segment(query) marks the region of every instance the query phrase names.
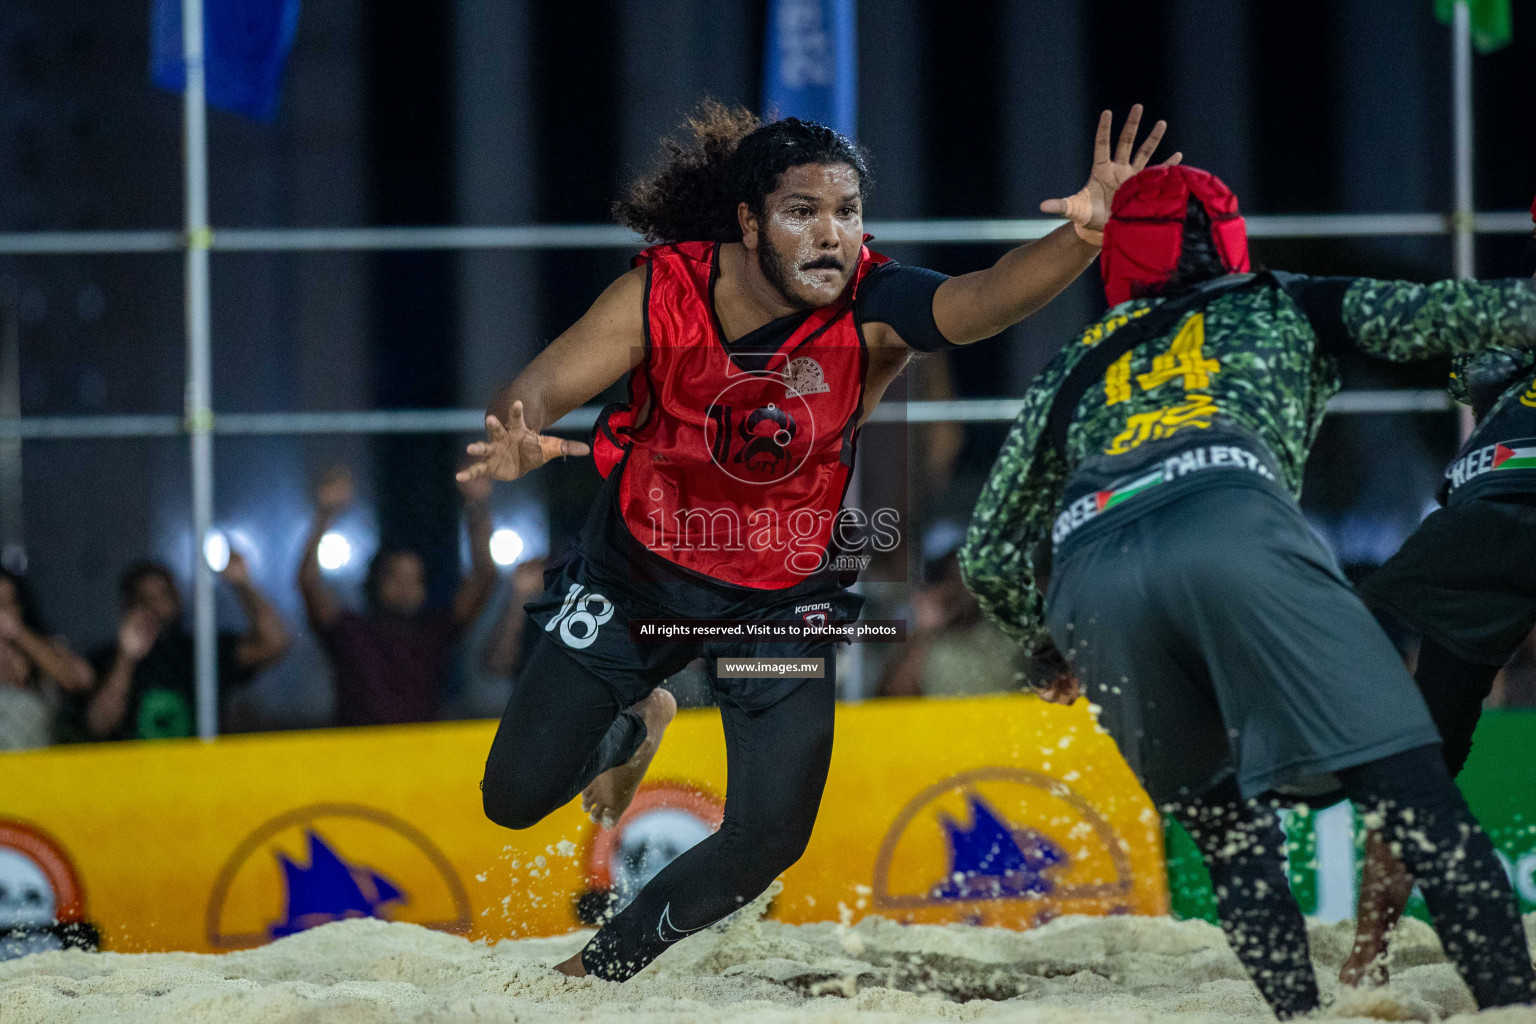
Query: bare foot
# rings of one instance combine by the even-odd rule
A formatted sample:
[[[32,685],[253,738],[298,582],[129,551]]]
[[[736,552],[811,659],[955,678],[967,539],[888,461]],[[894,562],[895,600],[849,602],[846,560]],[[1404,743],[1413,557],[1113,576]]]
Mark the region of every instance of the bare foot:
[[[1350,954],[1340,971],[1340,984],[1353,987],[1377,987],[1386,985],[1389,980],[1387,961],[1388,947],[1384,936],[1378,944],[1374,944],[1361,937],[1357,937]]]
[[[677,713],[676,701],[667,690],[658,688],[630,709],[641,716],[647,728],[646,738],[628,761],[599,775],[582,793],[582,808],[593,821],[605,827],[613,827],[630,804],[658,749],[664,732]]]
[[[1379,986],[1387,984],[1389,939],[1410,897],[1413,886],[1412,878],[1381,833],[1373,829],[1368,835],[1359,896],[1355,939],[1350,955],[1340,970],[1340,982],[1348,986]]]
[[[580,951],[567,960],[556,965],[554,969],[563,974],[573,977],[586,977],[587,974]]]

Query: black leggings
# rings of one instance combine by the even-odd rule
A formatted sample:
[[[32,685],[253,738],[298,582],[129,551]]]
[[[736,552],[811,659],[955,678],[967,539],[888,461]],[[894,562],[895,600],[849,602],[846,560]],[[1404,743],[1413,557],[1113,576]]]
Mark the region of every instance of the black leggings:
[[[629,760],[646,737],[646,725],[638,715],[625,709],[601,679],[573,661],[539,631],[532,636],[527,659],[514,683],[487,760],[481,787],[484,810],[489,820],[511,829],[527,829],[573,799],[598,775]]]
[[[1200,850],[1210,872],[1222,927],[1232,948],[1276,1015],[1283,1020],[1311,1011],[1319,1006],[1318,986],[1310,961],[1305,923],[1285,877],[1283,854],[1286,839],[1273,806],[1241,799],[1235,782],[1230,778],[1196,801],[1166,808],[1187,831]]]
[[[610,980],[628,980],[679,938],[715,923],[762,893],[778,875],[799,859],[809,841],[830,763],[835,701],[829,651],[826,679],[808,680],[769,708],[749,712],[727,702],[720,707],[729,763],[723,823],[718,831],[679,856],[643,887],[632,902],[599,930],[581,954],[588,973]],[[482,785],[487,816],[510,828],[527,828],[574,797],[598,774],[628,759],[646,736],[639,716],[624,710],[602,680],[562,653],[554,643],[539,635],[513,691],[490,752]]]
[[[1422,889],[1446,952],[1468,985],[1480,1009],[1536,1001],[1536,979],[1515,899],[1490,841],[1472,817],[1450,777],[1438,746],[1423,746],[1337,773],[1348,796],[1371,825],[1381,828]],[[1196,841],[1211,872],[1223,928],[1234,950],[1279,1018],[1306,1013],[1318,1005],[1318,990],[1310,961],[1304,922],[1285,881],[1281,857],[1285,840],[1273,808],[1255,801],[1242,801],[1230,780],[1190,804],[1168,808]]]

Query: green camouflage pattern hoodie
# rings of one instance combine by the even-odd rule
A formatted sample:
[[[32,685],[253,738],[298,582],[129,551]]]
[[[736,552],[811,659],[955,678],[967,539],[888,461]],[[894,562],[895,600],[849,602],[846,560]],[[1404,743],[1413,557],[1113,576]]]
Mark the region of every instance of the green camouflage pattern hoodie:
[[[1034,656],[1047,652],[1052,644],[1044,623],[1043,583],[1037,577],[1067,480],[1086,458],[1130,453],[1144,443],[1187,431],[1235,428],[1262,441],[1276,457],[1285,486],[1299,498],[1305,463],[1329,400],[1340,388],[1337,353],[1347,344],[1388,361],[1410,361],[1443,354],[1467,355],[1492,347],[1523,351],[1536,345],[1536,287],[1530,279],[1415,283],[1358,278],[1311,278],[1287,274],[1284,288],[1270,279],[1220,296],[1113,363],[1102,380],[1087,388],[1068,429],[1065,459],[1049,441],[1047,422],[1052,402],[1070,370],[1094,345],[1163,300],[1134,299],[1113,308],[1062,349],[1031,384],[980,497],[960,555],[963,577],[986,614]]]

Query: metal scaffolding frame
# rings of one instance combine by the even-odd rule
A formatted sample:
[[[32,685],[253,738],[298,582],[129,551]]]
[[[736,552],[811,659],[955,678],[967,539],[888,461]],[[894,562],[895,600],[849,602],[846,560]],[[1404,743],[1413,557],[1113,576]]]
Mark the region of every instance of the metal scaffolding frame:
[[[200,553],[213,525],[213,436],[383,433],[476,432],[483,426],[481,409],[375,411],[371,412],[215,414],[211,407],[210,253],[510,249],[514,250],[635,249],[643,240],[623,227],[604,225],[455,226],[296,229],[212,228],[208,222],[206,96],[203,51],[203,0],[182,0],[183,48],[186,70],[183,115],[185,213],[183,230],[0,233],[0,255],[184,253],[187,361],[184,415],[22,417],[10,405],[0,405],[0,442],[69,438],[148,438],[186,435],[190,442],[195,577],[193,594],[198,735],[207,740],[217,735],[216,625],[212,571]],[[1288,238],[1452,235],[1454,273],[1461,278],[1475,275],[1474,245],[1477,234],[1523,234],[1531,229],[1526,211],[1476,212],[1473,205],[1473,165],[1470,14],[1466,0],[1456,0],[1452,32],[1453,208],[1450,213],[1247,216],[1248,234],[1255,238]],[[887,244],[1010,244],[1037,239],[1060,225],[1060,220],[1032,218],[872,221],[866,229]],[[1022,404],[1017,398],[914,402],[875,410],[872,422],[992,422],[1013,419]],[[1328,406],[1333,413],[1439,412],[1454,406],[1442,389],[1341,392]],[[589,430],[596,416],[595,406],[574,411],[549,429],[558,432]]]
[[[575,225],[374,227],[295,228],[291,229],[233,228],[210,229],[203,238],[210,251],[223,253],[418,250],[547,250],[608,249],[633,251],[647,244],[640,236],[618,225]],[[1526,211],[1309,215],[1244,215],[1250,238],[1370,237],[1493,234],[1524,234],[1530,230],[1530,217]],[[866,222],[866,231],[884,244],[1016,244],[1040,238],[1062,224],[1060,219],[1031,218],[1023,219],[939,219]],[[57,255],[184,252],[188,237],[185,232],[164,231],[67,231],[0,234],[0,255]]]

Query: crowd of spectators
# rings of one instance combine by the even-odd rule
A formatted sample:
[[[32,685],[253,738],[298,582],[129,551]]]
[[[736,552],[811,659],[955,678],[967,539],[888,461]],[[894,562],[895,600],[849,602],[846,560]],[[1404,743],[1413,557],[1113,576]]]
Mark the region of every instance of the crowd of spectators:
[[[26,749],[67,742],[186,737],[196,735],[195,649],[176,576],[165,564],[144,560],[129,567],[119,581],[120,616],[114,638],[81,657],[68,640],[47,630],[25,577],[0,568],[0,750]],[[295,577],[309,626],[331,666],[335,692],[333,724],[343,726],[396,724],[436,720],[441,714],[445,685],[460,638],[485,609],[499,578],[490,556],[489,480],[460,485],[470,537],[471,564],[448,608],[428,608],[425,566],[418,552],[388,547],[375,552],[364,580],[362,608],[349,609],[324,582],[316,555],[320,539],[353,501],[351,473],[339,467],[325,474],[316,490],[314,523]],[[218,687],[223,698],[238,692],[290,652],[294,635],[271,600],[253,582],[246,556],[233,548],[218,578],[240,605],[244,630],[218,632]],[[522,605],[538,591],[539,562],[529,561],[515,570],[513,599],[492,632],[499,671],[509,675],[519,662]]]
[[[67,639],[48,630],[25,576],[0,568],[0,750],[26,749],[58,743],[193,736],[196,730],[195,651],[178,582],[168,566],[145,560],[128,567],[119,584],[120,615],[115,637],[81,657]],[[315,514],[295,576],[308,627],[331,666],[335,697],[331,723],[342,727],[436,721],[444,712],[447,682],[463,639],[484,612],[501,581],[491,557],[490,481],[483,479],[459,485],[470,542],[471,561],[447,607],[428,606],[425,564],[415,551],[386,547],[374,553],[363,582],[361,607],[350,609],[325,581],[317,555],[321,540],[354,500],[353,477],[342,467],[324,475],[315,491]],[[900,606],[886,612],[908,623],[907,642],[877,653],[871,674],[878,697],[963,696],[1020,690],[1026,672],[1017,647],[986,620],[961,581],[956,554],[962,527],[942,519],[924,536],[920,576]],[[271,600],[253,582],[245,555],[233,549],[218,579],[239,604],[245,629],[218,633],[218,684],[222,697],[237,693],[287,654],[295,636]],[[544,561],[535,557],[517,564],[508,577],[504,608],[486,630],[475,663],[490,678],[509,680],[520,671],[526,650],[524,606],[542,591]],[[1536,705],[1536,640],[1535,636],[1513,661],[1495,689],[1495,703]],[[708,675],[702,662],[689,665],[665,683],[684,707],[711,703]]]

